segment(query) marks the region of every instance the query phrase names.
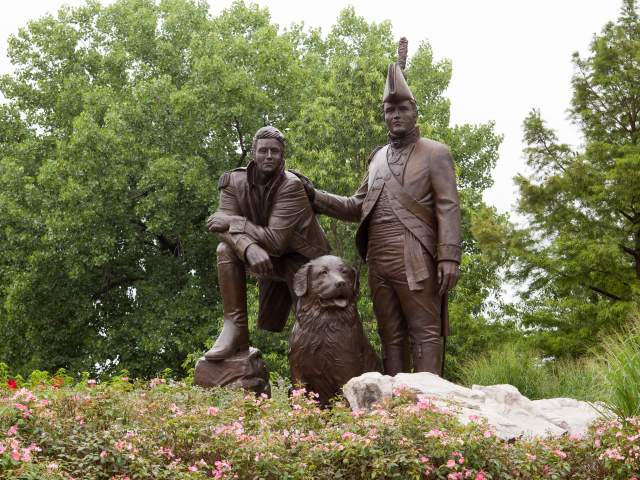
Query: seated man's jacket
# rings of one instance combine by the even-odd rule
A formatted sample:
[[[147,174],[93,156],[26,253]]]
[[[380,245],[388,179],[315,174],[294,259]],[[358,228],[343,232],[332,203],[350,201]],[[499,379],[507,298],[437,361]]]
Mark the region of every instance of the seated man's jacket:
[[[219,180],[220,199],[217,212],[233,216],[228,232],[221,234],[220,238],[232,247],[240,259],[246,262],[246,249],[255,242],[266,251],[272,258],[274,266],[286,262],[288,254],[308,260],[327,254],[329,250],[329,245],[325,234],[316,218],[302,182],[298,175],[282,169],[266,186],[260,186],[254,181],[256,165],[251,161],[247,168],[239,168],[223,174]],[[289,289],[285,278],[259,279],[260,295],[260,303],[258,325],[262,328],[278,331],[283,328],[292,304]]]

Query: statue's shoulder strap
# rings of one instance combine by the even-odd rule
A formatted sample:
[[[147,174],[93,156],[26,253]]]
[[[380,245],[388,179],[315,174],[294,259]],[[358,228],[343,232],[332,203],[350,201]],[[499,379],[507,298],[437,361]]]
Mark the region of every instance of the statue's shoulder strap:
[[[310,182],[310,179],[306,176],[300,172],[294,169],[287,169],[287,171],[293,174],[300,179],[304,184],[305,180],[306,182]]]
[[[230,182],[232,172],[242,171],[246,171],[246,167],[239,167],[229,171],[227,171],[222,174],[219,179],[218,185],[218,189],[222,189],[228,186]]]
[[[376,146],[369,155],[368,160],[367,158],[367,163],[370,163],[374,157],[377,152],[386,146],[387,145],[379,145],[381,146]]]

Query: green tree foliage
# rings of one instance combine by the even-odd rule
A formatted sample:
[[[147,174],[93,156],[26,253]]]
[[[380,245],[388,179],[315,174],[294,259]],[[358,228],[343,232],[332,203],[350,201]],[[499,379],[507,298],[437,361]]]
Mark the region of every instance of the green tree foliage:
[[[0,359],[23,372],[36,368],[81,370],[112,366],[116,360],[137,375],[148,375],[169,367],[177,369],[187,353],[203,348],[205,340],[215,334],[221,310],[215,268],[215,238],[205,232],[204,219],[217,205],[217,178],[223,171],[247,164],[254,130],[271,122],[286,132],[289,143],[286,154],[290,166],[300,169],[322,188],[346,195],[355,191],[367,167],[370,149],[387,141],[381,115],[381,95],[387,64],[394,60],[396,45],[388,22],[370,24],[347,8],[327,35],[295,25],[285,31],[272,23],[267,10],[239,2],[213,18],[203,0],[120,0],[107,7],[91,0],[83,7],[61,9],[57,15],[34,20],[9,40],[9,55],[16,72],[0,78],[0,90],[8,101],[0,109],[0,240],[4,245],[0,264]],[[487,232],[503,220],[481,204],[482,191],[491,184],[490,171],[495,164],[500,137],[494,133],[492,124],[449,127],[449,101],[443,95],[452,74],[449,61],[435,62],[429,44],[423,43],[409,64],[408,76],[419,105],[422,133],[451,145],[461,182],[465,228],[464,276],[451,305],[453,325],[466,333],[457,337],[458,350],[475,351],[484,340],[486,300],[499,287],[498,267],[503,259],[483,253],[473,232]],[[355,261],[354,227],[324,220],[336,253]],[[286,336],[255,335],[262,349],[286,352]],[[372,331],[370,302],[365,293],[360,307]],[[472,339],[467,329],[478,330]]]
[[[519,212],[527,217],[530,225],[513,233],[513,245],[518,261],[515,277],[528,285],[520,312],[523,326],[535,328],[533,335],[546,352],[556,356],[581,354],[598,341],[598,335],[618,327],[628,318],[629,310],[637,307],[640,282],[640,85],[640,23],[636,0],[625,0],[619,19],[606,25],[601,34],[594,37],[588,58],[574,54],[575,74],[573,80],[574,91],[571,114],[584,133],[585,148],[576,153],[567,145],[560,143],[554,132],[546,126],[539,112],[533,111],[524,122],[527,160],[533,174],[528,177],[520,176],[516,178],[520,191]]]

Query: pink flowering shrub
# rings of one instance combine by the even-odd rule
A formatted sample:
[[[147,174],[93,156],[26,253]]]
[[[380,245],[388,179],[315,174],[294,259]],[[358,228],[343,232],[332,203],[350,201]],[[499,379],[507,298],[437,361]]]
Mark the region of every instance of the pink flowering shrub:
[[[237,390],[220,389],[208,391],[179,382],[150,380],[136,381],[120,376],[110,381],[89,382],[87,377],[76,383],[42,378],[36,383],[18,381],[15,387],[0,384],[0,478],[129,480],[140,479],[327,479],[431,479],[464,480],[563,478],[567,479],[640,478],[640,418],[598,423],[587,435],[525,441],[504,442],[480,419],[474,418],[464,427],[447,411],[428,399],[400,389],[390,402],[368,411],[354,412],[339,402],[332,410],[320,410],[313,394],[298,388],[289,394],[285,388],[275,388],[273,398],[256,397]]]

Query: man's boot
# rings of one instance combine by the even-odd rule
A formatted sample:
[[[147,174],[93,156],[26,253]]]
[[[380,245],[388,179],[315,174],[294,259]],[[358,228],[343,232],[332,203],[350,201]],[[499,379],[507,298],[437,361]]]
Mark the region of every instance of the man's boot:
[[[404,372],[408,372],[409,366],[408,349],[404,346],[398,346],[394,345],[383,348],[383,360],[384,374],[387,375],[394,376],[399,373]]]
[[[413,348],[414,372],[429,372],[440,376],[442,373],[442,339],[439,337],[432,340],[418,344],[414,344]]]
[[[218,277],[223,306],[223,315],[224,321],[223,328],[213,347],[205,353],[205,359],[212,361],[220,361],[239,353],[249,351],[249,338],[247,316],[246,291],[246,278],[244,265],[226,243],[221,242],[218,252]]]

